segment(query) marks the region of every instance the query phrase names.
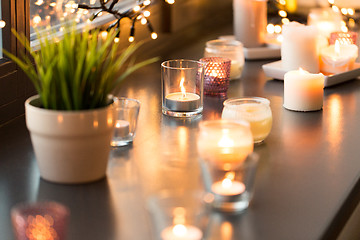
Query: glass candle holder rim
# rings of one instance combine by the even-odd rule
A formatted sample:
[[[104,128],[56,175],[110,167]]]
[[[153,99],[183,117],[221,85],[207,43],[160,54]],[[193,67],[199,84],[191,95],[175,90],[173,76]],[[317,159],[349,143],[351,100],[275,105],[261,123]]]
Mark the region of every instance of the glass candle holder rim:
[[[125,97],[114,97],[114,102],[116,107],[121,107],[118,105],[120,101],[124,100],[128,102],[130,102],[134,104],[140,105],[142,103],[139,100]],[[125,106],[120,106],[123,107],[127,107]]]
[[[266,99],[268,98],[258,97],[243,97],[237,98],[239,97],[233,97],[235,98],[230,98],[224,101],[223,104],[224,106],[232,108],[237,106],[239,104],[234,105],[233,102],[253,102],[265,104],[268,106],[270,106],[270,100]]]
[[[196,60],[182,59],[175,59],[173,60],[168,60],[161,63],[161,65],[163,68],[170,69],[184,70],[189,69],[206,68],[206,64]],[[197,64],[193,66],[195,67],[180,67],[168,66],[167,64],[173,63],[177,62],[187,62],[195,64]]]
[[[243,47],[243,45],[240,41],[233,39],[213,39],[215,40],[211,40],[207,42],[206,43],[206,47],[210,47],[208,48],[215,47],[221,47],[221,50],[224,51],[233,51],[233,48],[236,47]]]
[[[248,128],[250,129],[250,124],[248,121],[240,119],[238,120],[237,120],[217,119],[215,120],[209,120],[203,121],[199,123],[199,129],[209,129],[211,130],[212,128],[220,123],[222,128],[216,128],[213,130],[217,131],[223,128],[222,126],[227,126],[225,125],[231,126],[232,124],[233,128],[235,124],[236,125]],[[213,125],[208,125],[211,124]]]
[[[217,63],[219,64],[229,62],[231,63],[231,59],[230,58],[220,57],[204,57],[199,60],[199,61],[205,64],[207,64],[211,62],[212,63]]]
[[[53,201],[46,201],[42,202],[22,202],[17,204],[12,207],[11,212],[13,214],[41,214],[39,213],[34,212],[34,209],[38,209],[40,213],[40,211],[46,211],[57,214],[62,213],[69,215],[69,209],[64,205],[60,203]]]

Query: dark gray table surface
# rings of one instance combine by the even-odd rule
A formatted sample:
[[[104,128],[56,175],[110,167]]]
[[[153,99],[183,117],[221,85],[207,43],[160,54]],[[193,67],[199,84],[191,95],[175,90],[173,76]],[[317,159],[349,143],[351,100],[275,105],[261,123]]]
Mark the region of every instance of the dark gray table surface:
[[[247,61],[241,80],[232,81],[228,93],[228,97],[259,96],[268,98],[271,102],[273,117],[273,125],[271,133],[264,144],[255,147],[255,151],[260,155],[253,202],[247,211],[237,216],[230,216],[215,212],[210,212],[205,232],[206,239],[247,239],[334,239],[359,200],[360,152],[360,81],[356,80],[325,89],[324,106],[322,111],[304,113],[289,111],[283,108],[283,82],[267,79],[261,68],[262,64],[272,61]],[[10,208],[17,202],[51,200],[60,202],[68,206],[71,211],[68,240],[113,239],[136,240],[153,239],[154,225],[153,217],[147,210],[147,200],[164,189],[185,189],[189,191],[199,191],[203,189],[196,147],[198,123],[203,120],[220,118],[224,99],[206,96],[203,116],[197,119],[176,119],[161,115],[160,68],[158,63],[142,69],[127,82],[119,95],[141,100],[141,108],[136,138],[133,145],[112,150],[106,179],[93,183],[82,185],[60,185],[47,182],[40,178],[29,136],[23,116],[0,128],[0,239],[13,239],[10,217]],[[196,59],[201,57],[204,42],[200,41],[192,46],[167,56],[167,58],[189,58]]]

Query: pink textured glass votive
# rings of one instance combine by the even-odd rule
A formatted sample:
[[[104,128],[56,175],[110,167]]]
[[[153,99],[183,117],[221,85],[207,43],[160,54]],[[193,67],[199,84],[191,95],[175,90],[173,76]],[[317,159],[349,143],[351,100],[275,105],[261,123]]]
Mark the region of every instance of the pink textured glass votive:
[[[14,230],[15,235],[15,239],[20,240],[61,240],[65,239],[68,219],[70,214],[68,208],[61,204],[54,202],[45,202],[41,203],[22,203],[17,205],[12,208],[11,213],[12,222]]]
[[[229,81],[231,64],[231,60],[227,58],[215,57],[207,57],[200,59],[200,62],[206,63],[205,73],[204,80],[204,95],[222,96],[226,96],[229,85]]]
[[[334,32],[330,34],[330,39],[329,41],[330,45],[336,44],[335,43],[335,41],[338,40],[340,44],[356,44],[358,35],[356,32]]]

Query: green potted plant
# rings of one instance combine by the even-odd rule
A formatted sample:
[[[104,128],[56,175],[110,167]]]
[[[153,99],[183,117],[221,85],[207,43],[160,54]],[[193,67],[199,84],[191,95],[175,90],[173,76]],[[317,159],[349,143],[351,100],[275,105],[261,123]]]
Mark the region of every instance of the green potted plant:
[[[105,176],[114,124],[114,111],[112,93],[118,89],[121,83],[128,75],[145,65],[157,60],[153,58],[133,65],[131,57],[140,44],[132,44],[119,54],[118,44],[113,42],[116,35],[116,31],[110,31],[106,40],[98,39],[99,30],[77,32],[74,26],[66,26],[63,37],[59,39],[56,34],[38,33],[41,48],[37,51],[33,51],[26,37],[13,31],[19,41],[31,55],[33,62],[28,56],[24,55],[17,57],[7,51],[3,52],[17,64],[27,75],[34,85],[38,95],[29,98],[25,103],[26,124],[29,130],[41,176],[46,180],[59,183],[83,183],[98,180]]]

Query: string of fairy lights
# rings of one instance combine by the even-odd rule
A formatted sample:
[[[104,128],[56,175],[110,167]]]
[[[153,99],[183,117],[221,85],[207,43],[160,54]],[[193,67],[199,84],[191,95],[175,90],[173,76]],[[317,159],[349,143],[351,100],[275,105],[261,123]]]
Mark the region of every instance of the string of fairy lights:
[[[131,22],[130,32],[128,40],[129,42],[133,42],[135,39],[135,23],[139,21],[142,25],[146,25],[151,35],[150,35],[152,39],[157,39],[158,35],[154,30],[152,25],[149,19],[148,19],[151,13],[147,8],[151,5],[151,0],[138,1],[136,6],[125,11],[121,11],[114,9],[115,5],[120,1],[118,0],[100,0],[100,6],[91,6],[84,4],[79,4],[78,7],[80,9],[92,10],[96,10],[89,19],[91,22],[103,13],[106,12],[113,15],[117,19],[109,25],[106,31],[108,32],[109,30],[114,28],[117,30],[118,34],[114,40],[115,42],[119,42],[120,32],[120,24],[121,20],[128,18]],[[172,4],[176,1],[173,0],[167,0],[166,3]],[[106,38],[106,32],[100,33]]]
[[[287,8],[288,2],[287,0],[275,0],[271,2],[278,9],[277,14],[280,19],[280,21],[276,20],[276,22],[274,23],[269,23],[267,26],[267,32],[270,34],[280,34],[282,31],[282,25],[284,25],[290,22],[290,20],[288,16]],[[355,28],[356,24],[358,20],[355,18],[356,10],[353,8],[341,8],[336,5],[335,0],[328,0],[328,3],[334,12],[338,12],[342,14],[344,19],[342,22],[341,31],[346,32],[351,28]]]
[[[124,11],[119,10],[117,4],[122,0],[82,0],[81,5],[72,0],[67,1],[51,0],[37,0],[35,1],[30,1],[30,16],[31,14],[30,24],[31,28],[41,27],[50,29],[52,25],[54,25],[68,17],[70,17],[78,23],[82,22],[89,23],[106,13],[113,15],[116,20],[108,26],[106,31],[101,32],[102,36],[106,36],[108,30],[112,28],[120,29],[120,21],[127,18],[131,21],[130,32],[128,39],[129,43],[135,40],[135,23],[139,21],[142,25],[146,25],[150,33],[151,39],[157,39],[158,35],[154,30],[152,25],[149,20],[150,12],[147,8],[152,4],[151,0],[138,0],[136,6]],[[280,34],[282,31],[282,26],[290,22],[288,11],[291,0],[274,0],[269,2],[277,8],[278,20],[271,22],[267,26],[267,32],[270,34]],[[328,0],[329,6],[336,12],[341,13],[344,19],[341,27],[343,32],[347,32],[349,28],[352,29],[356,27],[359,20],[359,16],[354,8],[341,8],[337,6],[335,0]],[[4,20],[0,20],[0,28],[4,28],[6,24]],[[163,0],[169,4],[173,4],[176,0]],[[118,42],[120,35],[113,41]],[[58,31],[62,31],[61,27]]]

